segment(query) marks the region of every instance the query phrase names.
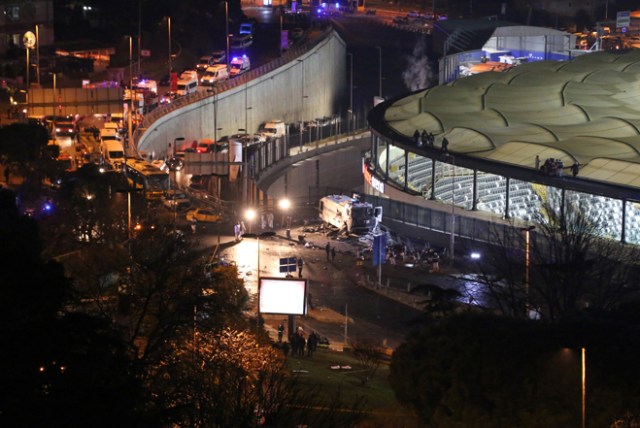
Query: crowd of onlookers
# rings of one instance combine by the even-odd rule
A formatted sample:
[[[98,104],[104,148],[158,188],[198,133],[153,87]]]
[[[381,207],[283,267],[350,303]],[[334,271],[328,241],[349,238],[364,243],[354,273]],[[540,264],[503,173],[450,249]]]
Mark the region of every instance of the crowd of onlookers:
[[[440,255],[434,249],[429,247],[422,250],[409,251],[405,245],[394,245],[387,248],[386,257],[387,263],[392,266],[411,264],[412,266],[427,265],[429,268],[430,272],[438,272],[439,270]]]

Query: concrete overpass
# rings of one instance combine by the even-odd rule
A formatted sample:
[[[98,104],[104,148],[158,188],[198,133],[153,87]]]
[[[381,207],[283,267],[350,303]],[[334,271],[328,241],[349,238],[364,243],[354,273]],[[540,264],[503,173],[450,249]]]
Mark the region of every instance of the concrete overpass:
[[[213,88],[210,92],[202,89],[197,93],[182,97],[147,114],[134,134],[134,142],[138,152],[154,153],[156,159],[164,156],[176,138],[184,138],[187,142],[205,138],[216,139],[221,136],[235,134],[241,129],[254,134],[262,122],[272,119],[281,119],[288,123],[312,120],[317,117],[328,116],[341,111],[347,98],[346,44],[335,31],[329,29],[300,47],[287,51],[283,56]]]

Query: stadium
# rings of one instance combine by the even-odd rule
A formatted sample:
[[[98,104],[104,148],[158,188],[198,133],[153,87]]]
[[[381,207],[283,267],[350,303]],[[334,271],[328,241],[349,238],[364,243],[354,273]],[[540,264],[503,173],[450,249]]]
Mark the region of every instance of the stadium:
[[[371,176],[366,192],[382,198],[390,196],[375,183],[383,183],[411,199],[434,200],[466,212],[488,213],[496,217],[526,224],[536,220],[543,207],[551,207],[562,216],[569,206],[576,208],[607,237],[626,243],[640,244],[640,64],[640,49],[621,52],[599,52],[582,55],[570,61],[541,61],[525,63],[504,72],[489,71],[385,101],[374,108],[369,115],[372,137],[371,155],[366,168]]]

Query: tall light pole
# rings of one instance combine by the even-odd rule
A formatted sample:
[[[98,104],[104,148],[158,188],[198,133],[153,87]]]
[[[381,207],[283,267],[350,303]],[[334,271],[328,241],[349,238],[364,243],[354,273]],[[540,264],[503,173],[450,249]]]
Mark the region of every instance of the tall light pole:
[[[581,428],[585,428],[586,422],[586,348],[582,346],[581,351]]]
[[[348,121],[348,133],[351,134],[351,126],[353,110],[353,53],[347,53],[350,61],[350,75],[349,80],[350,84],[349,93],[349,100]]]
[[[280,50],[280,56],[282,56],[283,50],[282,36],[283,32],[283,16],[284,15],[280,14],[279,25],[280,36],[279,39],[280,47],[279,52]]]
[[[172,84],[172,53],[171,32],[171,20],[170,16],[167,17],[168,39],[168,59],[169,73],[169,77],[170,91],[174,90],[173,89]]]
[[[133,46],[132,41],[133,39],[131,35],[128,36],[129,40],[129,74],[129,84],[130,104],[128,120],[128,133],[126,149],[130,149],[131,145],[131,141],[133,137],[133,127],[132,123],[133,117],[134,98],[135,94],[132,84],[132,62]]]
[[[138,47],[137,45],[138,50],[137,63],[137,75],[139,76],[141,73],[141,26],[142,4],[141,6],[142,0],[138,0],[138,35],[137,39]]]
[[[225,28],[226,34],[225,32],[226,48],[226,58],[227,68],[229,68],[230,59],[229,58],[230,53],[229,40],[229,26],[228,5],[228,0],[225,0]]]
[[[256,272],[258,291],[258,302],[256,310],[256,335],[259,331],[260,321],[260,307],[259,296],[260,274],[260,239],[270,237],[275,235],[275,232],[271,231],[267,231],[259,234],[251,233],[245,233],[242,237],[252,238],[256,238],[257,242],[257,268]],[[245,219],[251,223],[257,215],[256,211],[252,209],[247,209],[245,213]]]
[[[304,59],[299,59],[297,60],[301,65],[301,70],[302,70],[301,74],[302,78],[301,85],[301,100],[300,121],[300,151],[302,151],[303,141],[304,118],[304,79],[305,75],[304,70]]]
[[[35,27],[36,37],[36,70],[37,74],[36,79],[38,87],[40,87],[40,60],[39,49],[40,45],[39,32],[39,27],[36,23]]]
[[[285,221],[285,219],[287,215],[290,208],[291,204],[289,199],[285,197],[285,198],[280,199],[278,202],[278,206],[282,212],[282,219],[281,224],[286,228],[287,232],[287,237],[290,238],[290,234],[289,225],[287,221]]]
[[[380,46],[376,46],[377,51],[378,49],[379,57],[379,97],[382,98],[382,50]]]
[[[529,316],[528,312],[529,310],[529,280],[530,258],[530,232],[535,229],[535,226],[528,226],[530,227],[520,229],[525,233],[525,275],[524,279],[525,291],[525,316]]]
[[[56,92],[57,80],[57,75],[54,71],[53,76],[53,103],[52,101],[53,109],[53,116],[57,115],[56,114],[56,110],[57,96]]]

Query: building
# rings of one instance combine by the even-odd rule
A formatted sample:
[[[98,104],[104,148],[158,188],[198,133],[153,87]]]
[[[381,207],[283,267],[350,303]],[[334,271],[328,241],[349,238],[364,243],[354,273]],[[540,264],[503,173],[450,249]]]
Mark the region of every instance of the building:
[[[0,54],[4,54],[9,50],[13,48],[24,48],[23,37],[26,32],[30,31],[39,36],[39,47],[51,46],[54,42],[54,9],[52,0],[35,0],[27,2],[17,1],[2,1],[3,13],[3,17],[0,21]]]
[[[536,219],[546,205],[563,213],[570,204],[579,209],[599,228],[603,236],[640,245],[640,107],[637,102],[640,96],[640,49],[623,52],[599,52],[580,56],[570,61],[541,61],[525,63],[504,72],[491,71],[462,78],[451,83],[415,92],[380,104],[369,113],[369,120],[372,130],[372,149],[368,167],[371,178],[366,193],[389,198],[391,189],[408,201],[432,200],[467,211],[486,212],[489,217],[509,219],[526,224]]]
[[[576,36],[567,32],[541,27],[517,25],[509,22],[485,19],[487,20],[448,20],[435,22],[432,34],[433,51],[441,55],[439,70],[439,80],[441,84],[455,80],[474,65],[487,62],[499,62],[511,64],[547,60],[557,60],[564,61],[570,59],[580,52],[576,52]]]

